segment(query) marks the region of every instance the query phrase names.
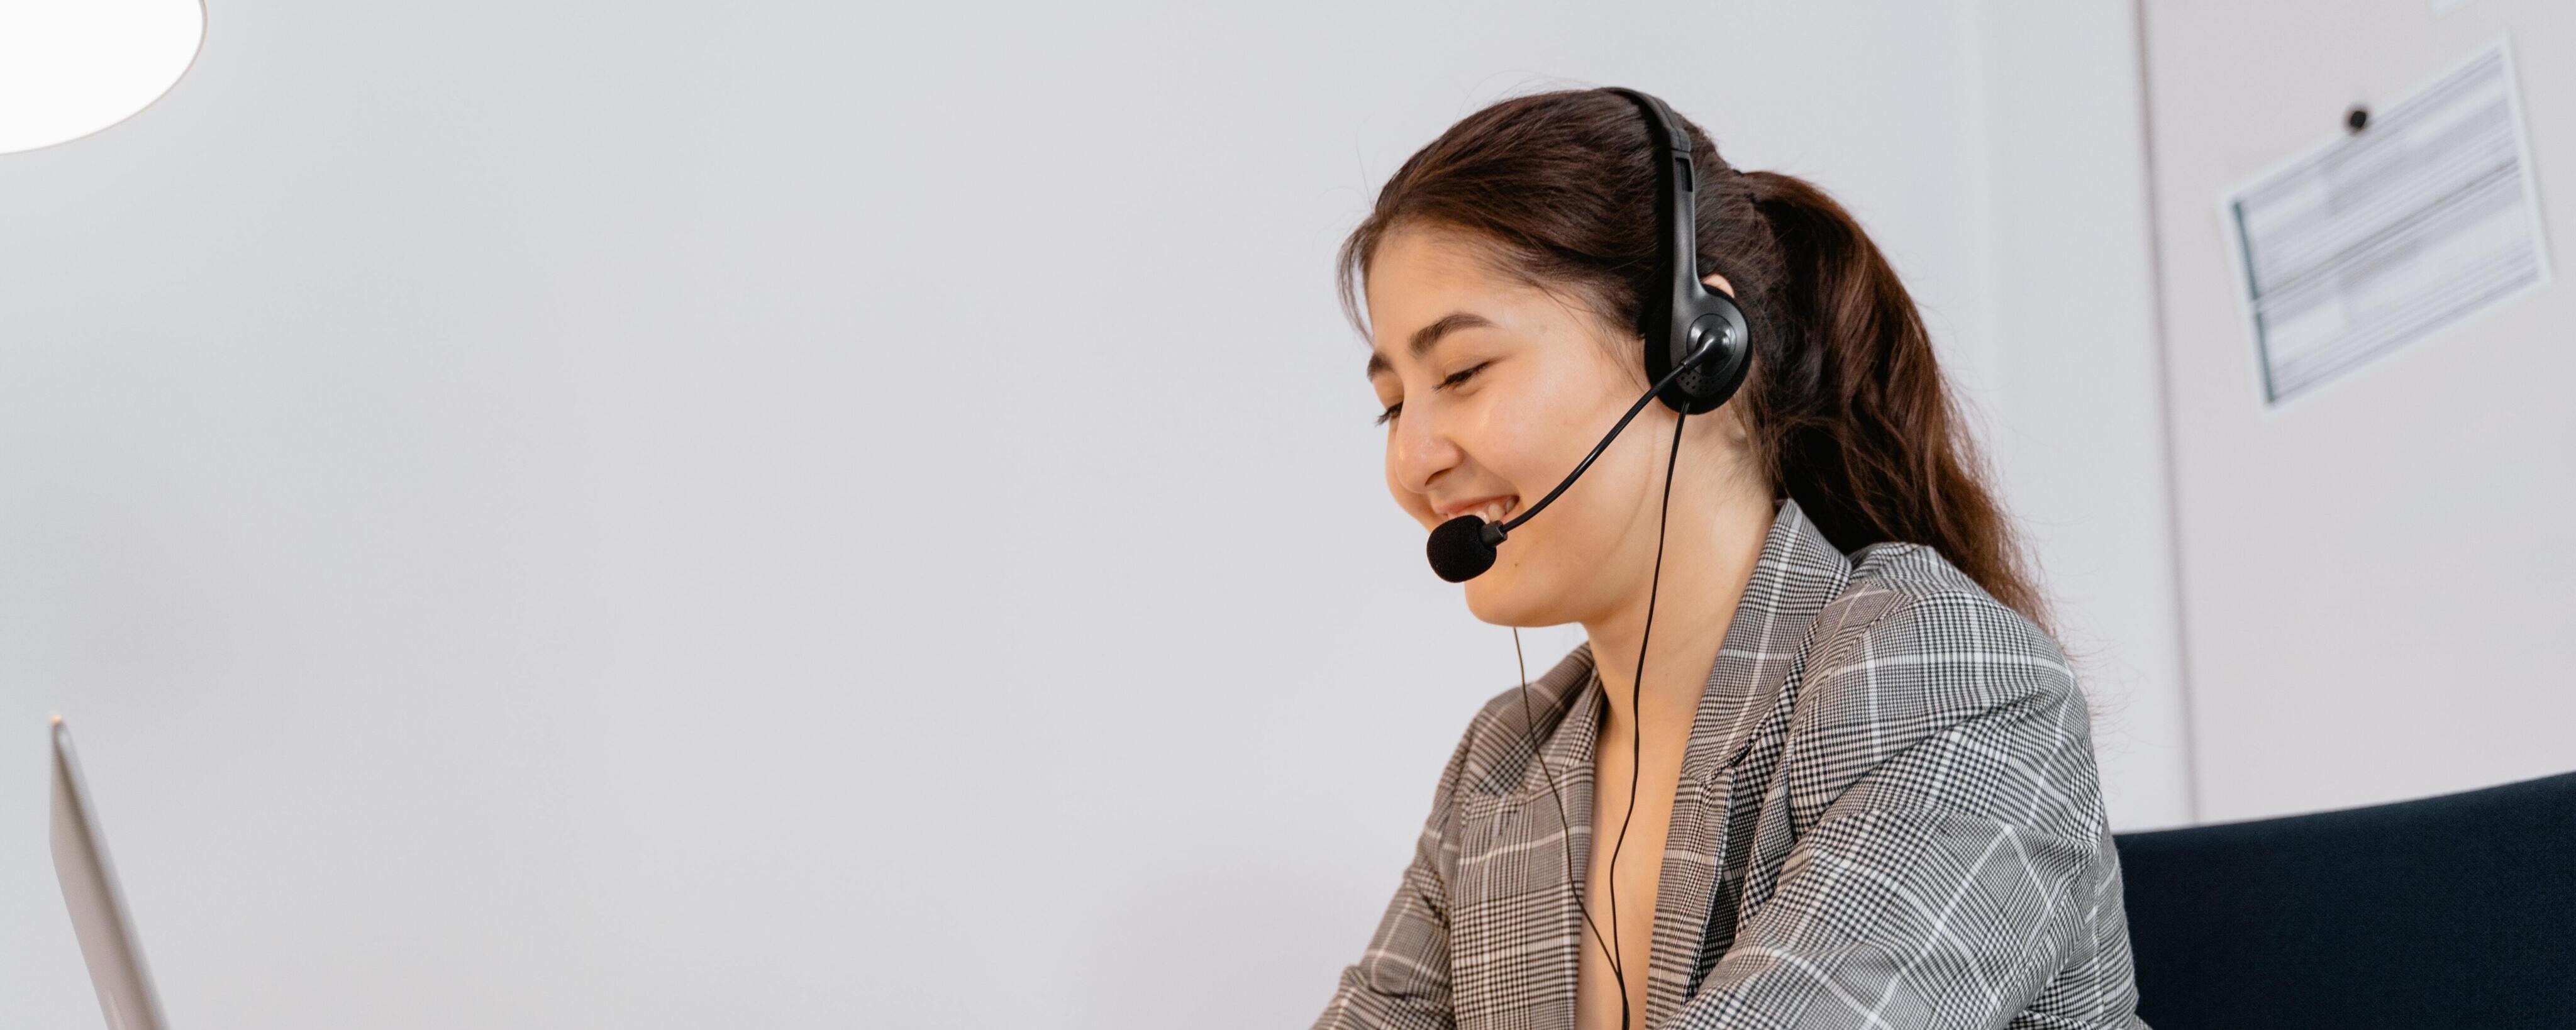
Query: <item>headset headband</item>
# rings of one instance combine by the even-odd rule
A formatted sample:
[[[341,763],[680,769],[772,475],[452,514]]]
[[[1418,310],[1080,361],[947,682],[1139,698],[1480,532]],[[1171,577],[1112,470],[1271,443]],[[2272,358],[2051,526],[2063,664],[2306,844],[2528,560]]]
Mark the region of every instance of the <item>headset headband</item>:
[[[1723,404],[1740,385],[1750,365],[1749,326],[1739,306],[1724,293],[1709,289],[1701,280],[1696,256],[1695,169],[1688,132],[1677,115],[1662,100],[1635,89],[1609,88],[1639,105],[1656,157],[1656,215],[1660,244],[1654,282],[1661,284],[1642,298],[1638,330],[1645,343],[1645,369],[1650,382],[1685,364],[1696,364],[1658,394],[1669,407],[1688,414],[1702,414]],[[1710,346],[1715,353],[1698,354]]]

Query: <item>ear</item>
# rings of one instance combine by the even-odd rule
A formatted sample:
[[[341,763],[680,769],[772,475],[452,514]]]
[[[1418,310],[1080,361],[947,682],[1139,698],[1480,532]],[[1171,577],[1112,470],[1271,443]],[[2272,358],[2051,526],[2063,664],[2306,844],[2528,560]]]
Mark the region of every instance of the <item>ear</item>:
[[[1722,275],[1711,273],[1703,278],[1703,283],[1733,299],[1734,295],[1731,285]]]

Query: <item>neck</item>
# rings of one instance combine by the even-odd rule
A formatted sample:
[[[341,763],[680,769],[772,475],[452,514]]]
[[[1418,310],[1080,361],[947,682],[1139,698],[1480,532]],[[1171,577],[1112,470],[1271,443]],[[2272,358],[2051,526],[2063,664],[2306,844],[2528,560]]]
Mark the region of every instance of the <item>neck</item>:
[[[1770,499],[1756,495],[1721,501],[1712,517],[1675,518],[1665,543],[1659,588],[1654,585],[1651,551],[1633,589],[1614,608],[1582,621],[1608,698],[1608,718],[1602,728],[1606,739],[1626,740],[1642,724],[1647,738],[1687,740],[1708,677],[1776,513]],[[1641,640],[1646,640],[1643,683],[1637,679]],[[1651,634],[1647,622],[1650,593],[1653,600]]]

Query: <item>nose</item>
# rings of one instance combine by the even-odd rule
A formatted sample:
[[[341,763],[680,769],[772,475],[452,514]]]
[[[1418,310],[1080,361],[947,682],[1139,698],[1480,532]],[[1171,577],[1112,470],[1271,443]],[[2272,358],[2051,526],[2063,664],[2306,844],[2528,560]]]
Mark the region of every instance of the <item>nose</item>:
[[[1463,451],[1456,444],[1437,404],[1425,404],[1418,407],[1409,404],[1395,420],[1388,441],[1387,463],[1390,480],[1403,489],[1417,495],[1428,494],[1433,479],[1463,461]]]

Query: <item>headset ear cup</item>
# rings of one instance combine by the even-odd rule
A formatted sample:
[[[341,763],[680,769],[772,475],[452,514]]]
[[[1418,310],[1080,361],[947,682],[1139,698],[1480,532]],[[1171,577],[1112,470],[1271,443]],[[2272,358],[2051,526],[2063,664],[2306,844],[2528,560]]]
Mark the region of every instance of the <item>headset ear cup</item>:
[[[1688,398],[1682,408],[1678,409],[1681,413],[1696,415],[1705,413],[1722,403],[1710,403],[1717,393],[1717,376],[1708,363],[1704,364],[1685,373],[1676,383],[1677,388]]]
[[[1723,351],[1693,373],[1704,372],[1705,377],[1693,394],[1693,403],[1687,410],[1689,414],[1705,414],[1718,408],[1732,398],[1747,377],[1750,353],[1749,345],[1739,337],[1735,341],[1723,344]],[[1697,378],[1686,374],[1683,379]]]
[[[1660,396],[1669,407],[1686,414],[1704,414],[1724,404],[1737,391],[1749,371],[1750,335],[1739,307],[1723,296],[1710,296],[1699,307],[1699,313],[1687,323],[1688,328],[1675,336],[1676,341],[1700,341],[1714,339],[1709,353],[1673,381]],[[1668,360],[1675,363],[1689,359],[1689,343],[1682,343],[1682,351]]]

